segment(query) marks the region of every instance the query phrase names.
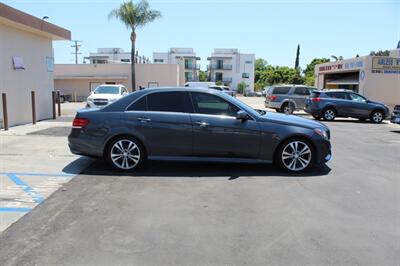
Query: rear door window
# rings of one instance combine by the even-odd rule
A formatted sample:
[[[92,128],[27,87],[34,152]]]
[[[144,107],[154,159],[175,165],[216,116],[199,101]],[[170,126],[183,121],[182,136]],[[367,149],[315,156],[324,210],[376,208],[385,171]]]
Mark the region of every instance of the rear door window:
[[[170,112],[193,113],[193,108],[189,96],[188,92],[158,92],[147,95],[147,110],[150,111]]]
[[[338,99],[348,100],[347,94],[344,92],[329,92],[325,94],[329,95],[327,96]]]
[[[306,96],[310,95],[310,89],[305,87],[299,87],[295,88],[294,94],[299,95]]]
[[[291,87],[274,87],[273,90],[273,92],[271,93],[276,94],[288,94],[289,90],[290,92]]]
[[[127,110],[130,111],[146,111],[147,108],[146,97],[142,97],[131,105],[129,106]]]

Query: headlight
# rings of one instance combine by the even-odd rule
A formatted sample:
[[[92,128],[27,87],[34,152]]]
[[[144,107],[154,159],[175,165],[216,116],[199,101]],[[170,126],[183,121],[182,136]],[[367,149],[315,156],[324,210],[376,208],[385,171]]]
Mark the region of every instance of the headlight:
[[[322,137],[328,140],[329,140],[329,135],[327,131],[323,129],[317,128],[313,130],[315,131],[314,132],[321,136]]]

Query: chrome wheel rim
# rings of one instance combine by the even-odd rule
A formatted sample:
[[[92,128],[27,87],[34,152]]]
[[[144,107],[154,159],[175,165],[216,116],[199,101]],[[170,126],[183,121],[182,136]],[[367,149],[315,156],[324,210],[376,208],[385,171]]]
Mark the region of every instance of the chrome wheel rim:
[[[301,141],[292,141],[285,146],[282,153],[282,161],[286,168],[292,171],[300,171],[304,169],[310,164],[312,157],[312,153],[310,147],[305,143]]]
[[[112,146],[111,151],[111,159],[115,166],[116,166],[121,169],[126,170],[134,168],[138,163],[140,159],[140,152],[139,148],[134,141],[130,140],[119,140]]]
[[[372,115],[374,116],[372,117],[374,122],[381,122],[383,118],[383,116],[380,112],[376,112]]]
[[[334,111],[329,109],[330,110],[325,111],[324,115],[325,119],[329,120],[333,120],[335,116],[335,115]]]

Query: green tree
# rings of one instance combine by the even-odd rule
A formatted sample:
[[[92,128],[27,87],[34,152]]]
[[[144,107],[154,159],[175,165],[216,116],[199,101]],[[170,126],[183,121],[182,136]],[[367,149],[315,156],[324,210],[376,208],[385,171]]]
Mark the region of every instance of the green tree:
[[[300,55],[300,46],[298,43],[297,49],[295,63],[295,69],[298,69],[299,67],[299,63],[300,57],[299,59]]]
[[[315,65],[323,63],[330,62],[330,59],[328,58],[315,58],[305,67],[307,68],[303,71],[304,77],[304,82],[306,85],[313,86],[314,84],[314,71]]]
[[[199,74],[199,80],[200,82],[204,82],[208,81],[208,75],[206,71],[201,71],[200,69]]]
[[[136,33],[137,29],[143,27],[161,16],[161,12],[154,10],[150,10],[149,4],[146,0],[142,0],[135,4],[131,1],[126,2],[121,4],[119,8],[112,10],[109,14],[109,19],[114,18],[119,20],[124,23],[127,28],[130,29],[131,33],[130,39],[131,41],[131,68],[132,90],[135,91],[136,89],[135,64],[136,64],[135,57],[136,50],[135,46],[136,40]]]
[[[237,88],[237,92],[243,94],[244,94],[245,90],[247,86],[248,85],[244,82],[240,82],[239,84],[238,82]]]

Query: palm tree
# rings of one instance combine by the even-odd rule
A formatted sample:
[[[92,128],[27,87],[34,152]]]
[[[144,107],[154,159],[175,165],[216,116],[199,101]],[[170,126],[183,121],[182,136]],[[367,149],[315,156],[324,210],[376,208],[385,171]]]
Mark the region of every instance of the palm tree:
[[[111,11],[108,16],[109,19],[115,18],[119,20],[124,23],[127,28],[131,30],[131,37],[130,35],[131,43],[131,73],[132,87],[132,91],[135,91],[136,87],[135,70],[135,65],[136,61],[135,58],[135,54],[136,30],[142,27],[160,17],[161,17],[161,12],[154,10],[150,10],[149,4],[146,0],[142,0],[135,4],[131,1],[126,2],[120,5],[120,7]]]
[[[331,55],[331,58],[335,59],[335,61],[343,60],[344,59],[343,56],[339,56]]]

